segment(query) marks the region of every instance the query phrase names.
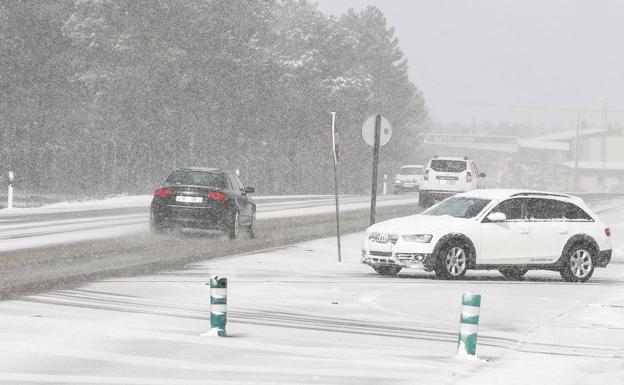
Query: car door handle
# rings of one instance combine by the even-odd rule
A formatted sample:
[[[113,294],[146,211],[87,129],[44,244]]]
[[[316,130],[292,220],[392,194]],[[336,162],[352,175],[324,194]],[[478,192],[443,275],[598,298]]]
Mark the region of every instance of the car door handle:
[[[529,228],[521,228],[520,231],[521,234],[528,234],[529,232]]]
[[[567,234],[569,230],[567,227],[560,227],[559,229],[559,233],[562,234]]]

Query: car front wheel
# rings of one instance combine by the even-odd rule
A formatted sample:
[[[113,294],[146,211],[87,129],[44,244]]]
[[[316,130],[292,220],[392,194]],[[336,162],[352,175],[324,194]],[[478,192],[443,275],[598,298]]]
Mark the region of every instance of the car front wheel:
[[[250,239],[255,239],[256,237],[256,216],[255,211],[252,215],[251,222],[247,228],[247,233]]]
[[[580,244],[572,247],[566,253],[563,266],[560,272],[561,275],[564,280],[570,282],[586,282],[592,275],[594,270],[593,255],[594,250],[586,244]]]
[[[438,278],[450,280],[459,279],[463,277],[466,274],[468,265],[468,253],[464,246],[457,243],[452,242],[442,247],[438,256],[434,270]]]
[[[240,230],[240,222],[239,213],[236,209],[236,211],[234,211],[231,225],[228,231],[228,235],[231,240],[234,240],[238,238]]]

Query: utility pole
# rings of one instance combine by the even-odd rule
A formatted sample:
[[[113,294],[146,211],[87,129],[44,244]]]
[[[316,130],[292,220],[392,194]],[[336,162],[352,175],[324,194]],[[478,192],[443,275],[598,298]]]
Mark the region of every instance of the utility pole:
[[[369,222],[371,226],[375,223],[375,218],[377,191],[377,186],[379,155],[380,144],[381,126],[381,115],[377,114],[375,118],[374,145],[373,143],[373,164],[372,187],[371,203],[370,216],[370,220]]]
[[[601,150],[602,172],[600,179],[602,182],[602,188],[604,192],[606,185],[605,181],[606,173],[607,151],[608,122],[607,124],[607,99],[606,97],[602,99],[603,101],[603,123],[604,131],[601,138]]]
[[[578,172],[579,174],[579,153],[580,145],[579,141],[580,137],[580,114],[581,113],[577,112],[577,122],[575,142],[574,163],[573,191],[578,191],[579,187],[579,182],[578,184],[579,177]]]

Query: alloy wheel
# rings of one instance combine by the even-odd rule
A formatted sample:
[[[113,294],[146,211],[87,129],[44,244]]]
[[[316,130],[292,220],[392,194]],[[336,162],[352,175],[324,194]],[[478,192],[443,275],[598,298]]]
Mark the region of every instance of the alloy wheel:
[[[445,263],[448,273],[452,275],[453,277],[457,277],[462,274],[465,270],[467,261],[466,254],[462,248],[458,247],[453,247],[447,252]]]
[[[592,269],[592,261],[591,256],[589,252],[583,249],[578,249],[580,250],[575,251],[570,258],[570,270],[573,275],[578,279],[582,279],[589,275]]]

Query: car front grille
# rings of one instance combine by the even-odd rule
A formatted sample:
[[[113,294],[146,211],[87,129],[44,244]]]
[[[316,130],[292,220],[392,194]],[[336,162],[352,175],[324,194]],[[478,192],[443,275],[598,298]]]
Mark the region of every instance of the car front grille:
[[[388,252],[374,251],[372,250],[369,252],[371,256],[386,257],[390,257],[392,256],[392,252]]]

